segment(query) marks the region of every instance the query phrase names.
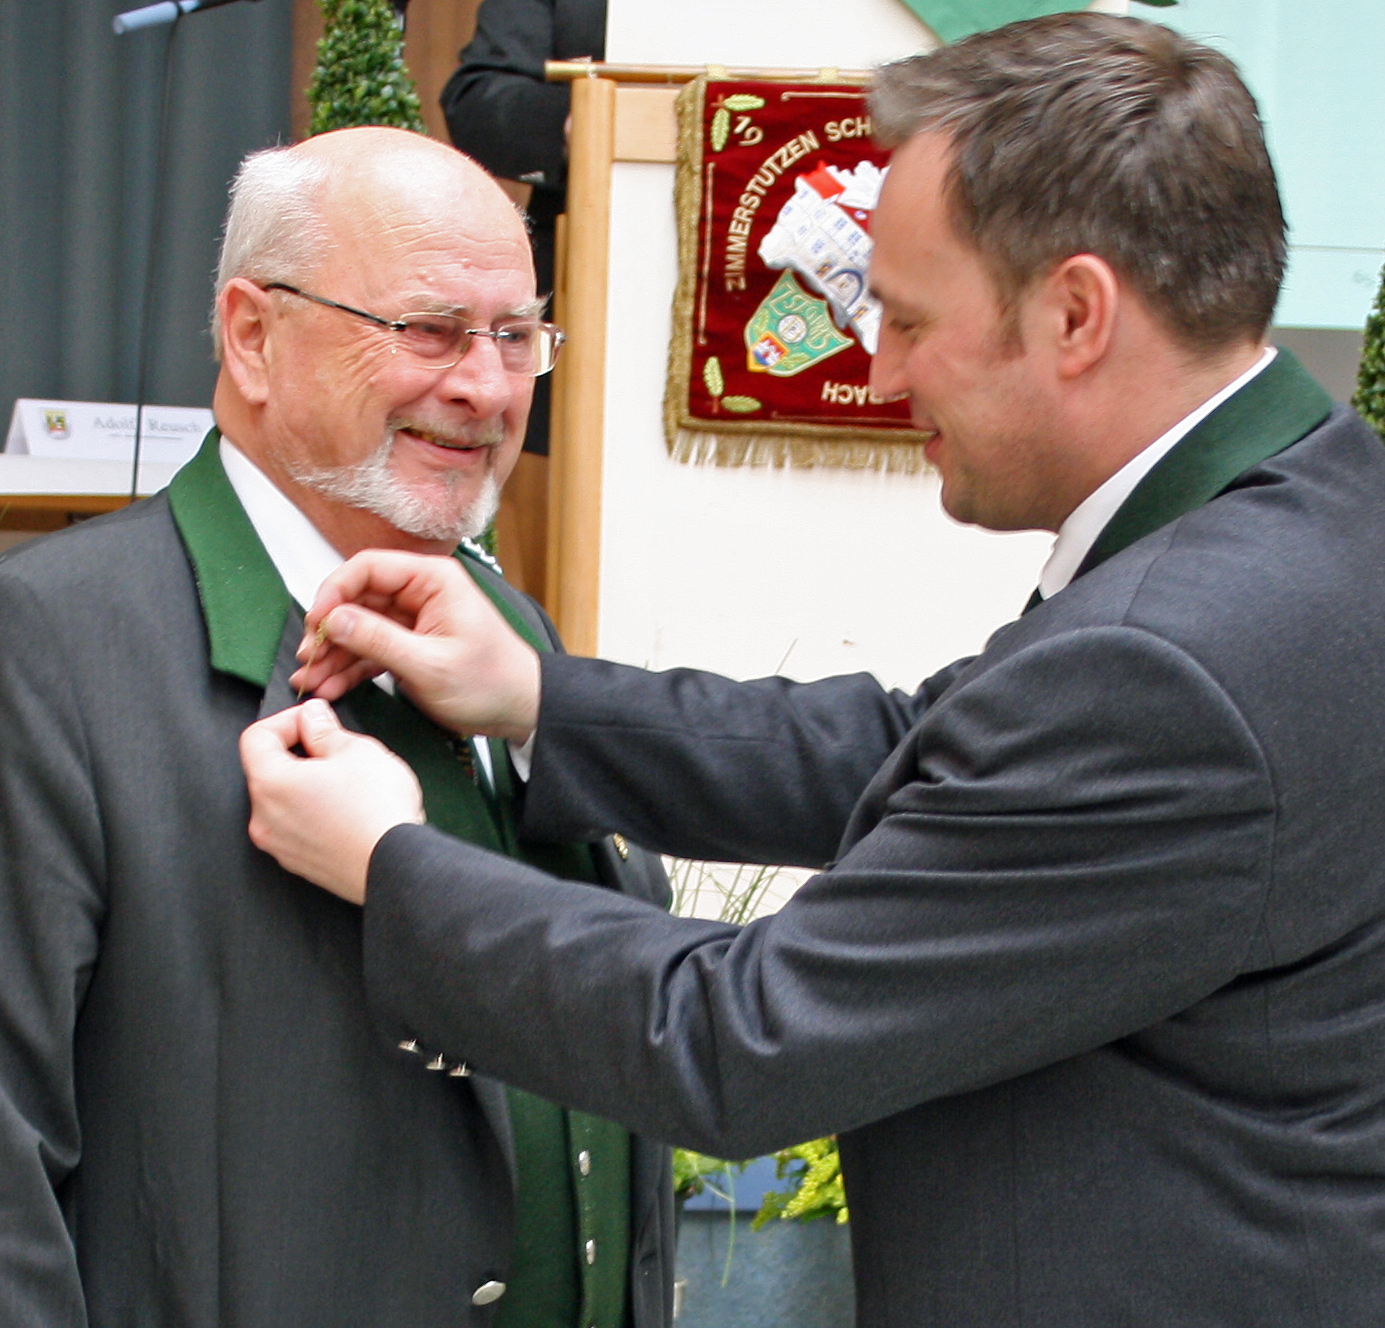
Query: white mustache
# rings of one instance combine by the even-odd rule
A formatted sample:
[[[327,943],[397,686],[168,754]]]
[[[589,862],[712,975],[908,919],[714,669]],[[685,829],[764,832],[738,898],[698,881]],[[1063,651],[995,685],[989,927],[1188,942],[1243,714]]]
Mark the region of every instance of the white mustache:
[[[484,421],[474,426],[459,430],[454,427],[432,428],[417,422],[406,420],[391,420],[386,423],[391,434],[403,430],[419,435],[442,446],[458,448],[485,447],[498,446],[504,439],[504,425],[497,419]]]

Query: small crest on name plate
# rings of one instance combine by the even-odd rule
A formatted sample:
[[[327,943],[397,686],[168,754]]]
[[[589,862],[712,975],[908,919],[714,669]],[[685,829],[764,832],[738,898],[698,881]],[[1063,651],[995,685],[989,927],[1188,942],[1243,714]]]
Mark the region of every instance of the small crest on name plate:
[[[69,435],[68,417],[66,410],[54,408],[44,408],[44,426],[48,435],[55,439],[66,439]]]

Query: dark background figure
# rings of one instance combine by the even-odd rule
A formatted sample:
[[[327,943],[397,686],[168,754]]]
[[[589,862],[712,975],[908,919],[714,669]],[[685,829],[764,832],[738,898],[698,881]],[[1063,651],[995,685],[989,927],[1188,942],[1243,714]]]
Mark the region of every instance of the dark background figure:
[[[567,156],[566,127],[570,101],[569,86],[544,82],[545,60],[605,57],[606,0],[485,0],[478,13],[476,35],[460,54],[461,63],[442,93],[441,102],[453,143],[509,185],[507,191],[529,213],[538,291],[551,294],[554,284],[556,218],[564,211]],[[536,391],[524,445],[525,452],[548,455],[551,381],[544,378]]]

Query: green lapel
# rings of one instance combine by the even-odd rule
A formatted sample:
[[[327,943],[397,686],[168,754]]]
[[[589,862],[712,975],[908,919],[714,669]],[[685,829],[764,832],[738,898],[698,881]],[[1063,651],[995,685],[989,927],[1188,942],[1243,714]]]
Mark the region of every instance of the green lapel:
[[[192,565],[207,628],[212,667],[263,688],[269,683],[292,600],[238,500],[219,460],[219,431],[213,427],[194,459],[176,474],[169,488],[170,507]]]
[[[1241,474],[1294,444],[1325,420],[1334,406],[1329,396],[1286,349],[1281,348],[1270,365],[1203,420],[1149,472],[1108,522],[1075,575],[1080,576],[1143,537],[1210,501],[1230,486]]]

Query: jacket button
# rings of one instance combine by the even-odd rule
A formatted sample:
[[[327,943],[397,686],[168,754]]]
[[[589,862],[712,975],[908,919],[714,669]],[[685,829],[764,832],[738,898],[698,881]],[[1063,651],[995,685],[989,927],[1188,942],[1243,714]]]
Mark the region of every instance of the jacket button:
[[[586,1177],[590,1175],[592,1168],[592,1160],[590,1152],[584,1149],[579,1152],[577,1157],[578,1167],[581,1176]]]
[[[494,1280],[488,1280],[479,1286],[474,1292],[471,1299],[474,1306],[482,1306],[490,1304],[502,1297],[506,1291],[506,1283]]]
[[[412,1039],[409,1039],[398,1042],[398,1046],[400,1050],[413,1054],[422,1054],[422,1048],[416,1040]]]
[[[588,1239],[585,1244],[584,1250],[586,1263],[593,1266],[596,1260],[596,1241],[593,1239]]]
[[[629,849],[628,844],[624,836],[618,833],[612,834],[612,841],[617,853],[622,860],[628,860],[629,854]]]

